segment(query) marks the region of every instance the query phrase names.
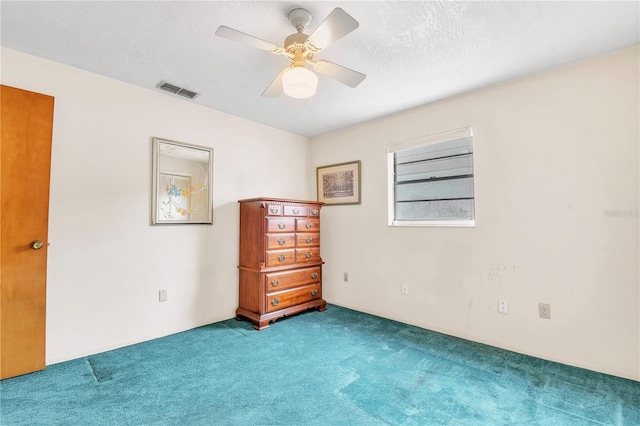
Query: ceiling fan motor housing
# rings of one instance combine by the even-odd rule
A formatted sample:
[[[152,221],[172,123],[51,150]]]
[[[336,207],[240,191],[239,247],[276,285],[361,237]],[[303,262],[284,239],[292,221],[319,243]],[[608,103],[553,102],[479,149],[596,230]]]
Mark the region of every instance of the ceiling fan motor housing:
[[[305,43],[309,36],[301,32],[290,35],[285,38],[284,45],[286,51],[294,55],[297,53],[299,53],[306,57],[306,56],[310,55],[309,60],[312,56],[312,52],[309,52]]]

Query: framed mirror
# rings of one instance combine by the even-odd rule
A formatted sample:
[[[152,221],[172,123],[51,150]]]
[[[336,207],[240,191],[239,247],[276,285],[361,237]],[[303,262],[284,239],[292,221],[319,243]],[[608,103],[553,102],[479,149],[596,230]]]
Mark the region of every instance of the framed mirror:
[[[213,164],[213,149],[175,141],[153,137],[152,142],[153,159],[152,164],[152,224],[213,224],[213,192],[212,188]]]

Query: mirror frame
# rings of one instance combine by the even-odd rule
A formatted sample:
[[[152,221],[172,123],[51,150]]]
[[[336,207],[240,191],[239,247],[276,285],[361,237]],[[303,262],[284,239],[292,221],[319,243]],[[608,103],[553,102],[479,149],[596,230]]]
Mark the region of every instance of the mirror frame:
[[[151,221],[152,225],[165,224],[213,224],[213,168],[214,156],[213,148],[205,147],[156,137],[152,137],[152,183],[151,212]],[[160,207],[159,205],[158,192],[161,185],[161,145],[170,145],[175,148],[183,150],[190,151],[194,154],[207,153],[209,157],[209,161],[206,170],[206,185],[204,188],[207,194],[207,200],[206,204],[207,214],[206,219],[183,220],[177,219],[163,219],[159,213]],[[180,170],[171,170],[175,172],[180,173]],[[184,175],[190,174],[185,170]]]

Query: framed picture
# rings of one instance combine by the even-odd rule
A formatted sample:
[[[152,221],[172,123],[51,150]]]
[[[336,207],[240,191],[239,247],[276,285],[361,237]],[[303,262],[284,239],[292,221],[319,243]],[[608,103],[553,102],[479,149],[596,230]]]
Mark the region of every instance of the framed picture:
[[[361,161],[350,162],[318,167],[317,168],[317,200],[329,205],[360,204],[361,200],[360,195],[360,177]]]
[[[213,149],[165,139],[153,137],[152,142],[153,159],[152,164],[152,224],[212,224],[212,203]]]

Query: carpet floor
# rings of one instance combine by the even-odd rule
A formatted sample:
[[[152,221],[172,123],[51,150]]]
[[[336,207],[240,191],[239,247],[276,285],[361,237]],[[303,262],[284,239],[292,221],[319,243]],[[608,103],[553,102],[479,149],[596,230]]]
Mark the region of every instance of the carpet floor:
[[[262,332],[254,331],[250,322],[231,319],[162,338],[50,366],[46,370],[0,382],[0,424],[6,425],[425,425],[640,425],[640,383],[543,360],[448,336],[329,304],[325,312],[312,311],[277,321]]]

